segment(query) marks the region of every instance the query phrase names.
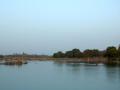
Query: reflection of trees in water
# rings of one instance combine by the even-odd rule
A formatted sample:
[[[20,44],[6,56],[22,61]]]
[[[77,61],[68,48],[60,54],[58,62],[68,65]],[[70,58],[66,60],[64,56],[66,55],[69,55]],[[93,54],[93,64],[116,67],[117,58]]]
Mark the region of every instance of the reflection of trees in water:
[[[106,78],[111,81],[119,81],[120,79],[120,67],[118,66],[105,66]]]
[[[66,72],[70,74],[71,73],[77,75],[82,75],[86,76],[86,74],[89,74],[89,76],[93,77],[93,76],[105,78],[106,79],[110,82],[117,82],[118,81],[119,83],[120,79],[120,67],[116,66],[106,66],[108,65],[104,66],[105,65],[101,66],[102,65],[98,66],[100,65],[96,66],[94,65],[90,65],[75,63],[62,63],[56,62],[58,63],[55,62],[54,64],[61,70],[63,70],[66,74]]]
[[[76,63],[66,63],[65,65],[65,69],[69,72],[76,75],[80,75],[79,74],[81,70],[81,65]]]
[[[67,63],[64,65],[75,68],[77,67],[81,67],[80,66],[79,62],[78,64],[76,63],[70,63],[72,64]]]
[[[66,63],[58,62],[54,62],[54,64],[60,67],[64,67],[66,69],[70,71],[75,71],[73,72],[78,71],[82,70],[81,69],[86,71],[86,70],[90,71],[89,70],[95,71],[96,70],[97,72],[98,69],[96,65],[83,64],[77,63]]]
[[[63,63],[59,62],[54,62],[53,64],[59,67],[62,67],[63,65]]]
[[[68,71],[72,71],[77,72],[75,71],[80,71],[80,66],[82,66],[78,63],[66,63],[58,62],[54,62],[54,65],[58,65],[56,66],[59,67],[63,68]]]

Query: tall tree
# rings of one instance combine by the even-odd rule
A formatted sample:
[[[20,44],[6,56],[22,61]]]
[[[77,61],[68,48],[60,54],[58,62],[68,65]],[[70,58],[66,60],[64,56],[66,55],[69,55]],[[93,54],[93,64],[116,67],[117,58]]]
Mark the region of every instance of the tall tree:
[[[100,56],[100,51],[98,49],[94,49],[92,50],[88,49],[83,52],[85,58],[86,57],[96,57]]]
[[[78,49],[74,49],[72,50],[73,56],[73,58],[80,58],[82,55],[81,51]]]
[[[70,50],[72,51],[67,51],[65,54],[66,57],[71,58],[78,58],[82,57],[82,52],[78,49],[74,48],[76,49]]]
[[[5,56],[1,55],[0,54],[0,58],[3,58]]]
[[[117,56],[117,51],[116,47],[112,46],[113,47],[108,47],[106,50],[105,56],[109,58],[116,58]]]
[[[68,51],[65,53],[65,57],[69,58],[73,58],[73,52],[72,51]]]
[[[120,46],[119,44],[118,51],[118,56],[120,59]]]
[[[65,57],[65,54],[63,52],[59,51],[60,52],[54,53],[53,57],[57,58],[61,58]]]

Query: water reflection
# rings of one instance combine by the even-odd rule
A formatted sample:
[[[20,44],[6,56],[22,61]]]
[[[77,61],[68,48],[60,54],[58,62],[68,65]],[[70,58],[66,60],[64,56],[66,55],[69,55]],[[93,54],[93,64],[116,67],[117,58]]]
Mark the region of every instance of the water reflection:
[[[82,71],[83,73],[83,69],[85,71],[89,70],[88,71],[90,70],[97,71],[98,69],[96,65],[92,65],[81,63],[64,63],[58,62],[54,62],[54,66],[55,65],[60,68],[64,68],[67,72],[68,71],[76,73],[77,72],[78,73],[79,72],[80,73],[82,69]]]
[[[65,64],[58,62],[54,62],[54,66],[55,65],[59,67],[61,67]]]
[[[120,67],[116,66],[112,66],[100,65],[96,66],[96,65],[83,64],[77,63],[60,63],[58,62],[53,64],[56,65],[58,67],[63,69],[67,72],[71,72],[72,73],[81,75],[81,74],[86,76],[87,75],[89,74],[88,78],[90,76],[91,77],[95,76],[96,77],[100,77],[98,78],[104,77],[104,79],[106,79],[111,82],[116,81],[114,82],[119,81],[120,81]]]
[[[102,65],[94,66],[96,65],[88,65],[76,63],[65,63],[47,62],[31,62],[26,65],[22,65],[22,68],[19,69],[14,66],[12,66],[14,68],[9,68],[10,66],[0,66],[0,78],[1,76],[0,83],[0,90],[21,90],[19,89],[26,90],[24,89],[33,90],[55,90],[77,90],[119,90],[120,86],[120,67],[110,67]]]
[[[116,66],[105,66],[105,70],[107,79],[110,81],[119,81],[120,79],[120,67]]]
[[[75,63],[71,64],[67,63],[69,64],[66,63],[65,65],[66,69],[71,71],[75,73],[76,72],[80,72],[80,64]]]

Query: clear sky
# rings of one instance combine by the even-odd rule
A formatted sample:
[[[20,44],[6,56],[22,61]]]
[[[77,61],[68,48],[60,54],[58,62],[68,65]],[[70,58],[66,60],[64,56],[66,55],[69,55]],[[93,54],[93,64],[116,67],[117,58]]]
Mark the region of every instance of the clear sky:
[[[84,50],[88,48],[93,49],[93,48],[97,48],[101,50],[105,49],[108,46],[112,46],[112,45],[116,46],[120,44],[120,0],[0,0],[0,54],[5,54],[20,53],[24,52],[32,54],[52,54],[52,53],[60,50],[61,51],[65,51],[70,50],[74,48],[79,48],[80,50]]]

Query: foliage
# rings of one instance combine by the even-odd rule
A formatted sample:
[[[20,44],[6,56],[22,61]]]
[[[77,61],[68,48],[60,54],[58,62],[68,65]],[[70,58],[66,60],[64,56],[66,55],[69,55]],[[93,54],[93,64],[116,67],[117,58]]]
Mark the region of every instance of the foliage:
[[[57,58],[61,58],[65,57],[65,54],[63,52],[59,51],[60,52],[54,53],[53,57]]]
[[[118,48],[118,56],[120,59],[120,45]]]
[[[92,50],[88,49],[83,52],[85,58],[86,57],[96,57],[100,56],[100,53],[98,49],[94,49]]]
[[[112,46],[113,47],[108,47],[106,50],[105,56],[109,58],[112,58],[117,57],[117,51],[116,47]]]
[[[71,58],[78,58],[82,57],[82,54],[80,50],[78,49],[74,49],[71,51],[67,51],[65,54],[66,57]]]
[[[86,50],[82,52],[78,49],[75,48],[75,49],[68,51],[64,52],[66,53],[60,52],[54,53],[53,57],[58,58],[74,58],[89,57],[103,57],[114,58],[118,58],[119,57],[120,59],[120,45],[118,49],[115,48],[117,47],[112,46],[111,47],[107,47],[107,48],[108,49],[101,51],[97,49],[86,49]]]
[[[5,56],[1,55],[0,54],[0,58],[3,58]]]

